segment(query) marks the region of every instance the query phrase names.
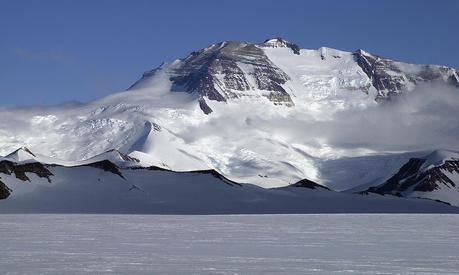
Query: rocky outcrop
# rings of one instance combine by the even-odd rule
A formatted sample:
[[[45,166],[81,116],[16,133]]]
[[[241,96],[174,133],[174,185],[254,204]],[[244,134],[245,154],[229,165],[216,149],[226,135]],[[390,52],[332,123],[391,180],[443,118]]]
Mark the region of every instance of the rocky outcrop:
[[[310,180],[306,179],[303,179],[293,184],[289,185],[289,187],[305,188],[312,189],[319,189],[330,190],[329,188],[321,185]]]
[[[440,81],[454,86],[459,87],[458,74],[454,69],[445,66],[425,65],[415,65],[403,63],[373,55],[364,51],[359,49],[354,54],[354,58],[357,63],[371,80],[373,86],[378,92],[377,100],[382,100],[389,99],[393,96],[396,96],[404,91],[409,90],[419,83],[428,82]]]
[[[411,158],[407,163],[403,165],[397,173],[387,180],[384,184],[374,187],[369,188],[366,192],[378,193],[383,195],[387,194],[399,196],[409,196],[414,192],[430,192],[446,188],[447,190],[459,192],[457,188],[458,183],[451,178],[451,175],[459,174],[459,158],[450,158],[436,164],[429,164],[428,156],[425,158]]]
[[[225,41],[191,53],[188,57],[163,67],[172,82],[172,91],[186,92],[198,95],[200,107],[204,113],[209,114],[212,110],[207,103],[208,100],[223,102],[237,98],[255,96],[251,91],[256,90],[261,90],[266,98],[274,103],[290,106],[294,105],[289,93],[281,86],[290,79],[288,75],[272,63],[259,45],[233,41]],[[143,79],[155,76],[159,68],[143,74]],[[294,49],[298,48],[291,45]]]
[[[119,169],[119,167],[115,164],[112,162],[108,160],[104,160],[100,161],[80,166],[87,166],[97,168],[103,170],[107,172],[110,172],[119,176],[124,179],[124,177]]]
[[[0,200],[1,200],[5,199],[9,197],[11,193],[11,189],[6,186],[6,184],[4,184],[1,180],[0,183]]]
[[[220,180],[226,184],[232,186],[242,186],[242,184],[238,183],[227,178],[215,170],[211,169],[207,170],[202,170],[180,171],[175,171],[163,168],[157,166],[153,166],[145,167],[137,166],[135,167],[130,167],[127,169],[136,170],[141,170],[160,171],[173,173],[184,174],[205,174],[210,175]]]
[[[177,172],[180,173],[190,173],[207,174],[211,175],[214,177],[220,180],[226,184],[232,186],[237,186],[241,187],[243,185],[241,184],[236,182],[228,179],[218,172],[215,170],[212,169],[208,170],[199,170],[183,172]]]
[[[112,153],[116,155],[122,160],[128,162],[132,162],[139,163],[140,161],[139,159],[132,157],[128,155],[121,153],[119,150],[113,149],[106,151],[105,154],[109,154]],[[161,128],[157,128],[161,126],[154,124],[155,130]],[[104,155],[103,153],[102,155]]]
[[[2,160],[4,161],[0,161],[0,173],[9,175],[14,174],[16,178],[17,178],[23,181],[30,181],[30,180],[26,173],[31,173],[36,175],[41,178],[46,178],[50,183],[51,181],[50,177],[53,175],[44,164],[38,162],[22,163],[17,163],[6,160]]]
[[[250,96],[250,91],[255,89],[267,91],[266,97],[276,104],[281,104],[294,105],[289,95],[282,86],[290,77],[274,65],[257,45],[246,43],[232,41],[228,41],[213,45],[205,49],[193,53],[189,56],[181,61],[179,65],[171,70],[170,74],[170,78],[173,83],[173,90],[199,94],[201,108],[206,114],[212,111],[204,100],[226,101],[233,98],[237,98],[245,96]],[[255,83],[251,83],[247,77],[252,77]]]

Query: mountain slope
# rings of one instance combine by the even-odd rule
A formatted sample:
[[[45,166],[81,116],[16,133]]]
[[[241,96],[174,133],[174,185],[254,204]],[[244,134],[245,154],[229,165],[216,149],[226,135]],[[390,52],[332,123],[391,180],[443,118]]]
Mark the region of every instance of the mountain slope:
[[[446,202],[455,205],[459,205],[459,153],[454,151],[441,150],[437,150],[426,156],[419,158],[412,158],[401,167],[399,171],[383,184],[378,186],[370,188],[366,191],[380,194],[389,194],[403,197],[426,198]]]

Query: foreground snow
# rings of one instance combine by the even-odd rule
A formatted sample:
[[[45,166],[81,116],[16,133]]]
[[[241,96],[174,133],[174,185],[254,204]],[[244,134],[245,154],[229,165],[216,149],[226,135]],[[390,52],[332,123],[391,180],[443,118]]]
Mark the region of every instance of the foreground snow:
[[[127,215],[3,215],[0,221],[0,261],[1,271],[10,274],[153,274],[336,274],[456,274],[459,269],[459,243],[456,238],[459,221],[456,215],[258,215],[236,216],[157,216]]]

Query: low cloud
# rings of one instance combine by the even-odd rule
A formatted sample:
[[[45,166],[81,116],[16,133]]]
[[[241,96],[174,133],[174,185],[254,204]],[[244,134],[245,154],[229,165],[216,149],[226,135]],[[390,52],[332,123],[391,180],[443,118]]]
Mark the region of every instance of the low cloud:
[[[285,108],[273,106],[270,102],[262,103],[255,108],[242,104],[222,104],[221,108],[229,108],[220,115],[212,115],[205,121],[198,123],[184,123],[175,134],[185,143],[205,152],[239,153],[245,156],[241,150],[245,148],[259,154],[276,154],[286,159],[284,147],[292,147],[291,152],[296,152],[306,157],[331,157],[348,156],[371,152],[418,151],[441,149],[459,150],[459,89],[443,85],[423,85],[384,104],[374,104],[365,108],[354,108],[334,113],[327,119],[317,119],[317,113],[310,114],[289,109],[290,114],[274,112],[274,108]],[[10,109],[0,108],[0,140],[3,144],[1,149],[8,150],[24,145],[37,143],[37,136],[42,136],[42,146],[54,147],[46,137],[55,134],[63,135],[63,132],[57,133],[58,125],[79,123],[75,120],[76,109],[65,106],[58,106],[51,108],[18,108]],[[55,113],[59,119],[53,122],[54,126],[32,124],[34,116],[45,116]],[[251,160],[250,156],[243,158]]]
[[[354,108],[334,113],[330,119],[318,120],[314,116],[299,112],[286,116],[275,116],[267,115],[261,110],[251,110],[247,113],[240,112],[240,116],[232,114],[225,115],[212,119],[208,123],[189,127],[179,135],[187,142],[192,143],[209,135],[247,139],[257,136],[253,131],[261,131],[265,132],[264,136],[275,139],[277,135],[288,144],[302,144],[312,149],[306,152],[319,157],[324,148],[335,150],[337,155],[348,152],[367,151],[381,152],[433,150],[442,148],[459,150],[459,89],[441,84],[420,85],[415,90],[393,98],[389,101],[381,104],[376,104],[366,108]]]
[[[444,148],[459,149],[459,89],[438,84],[436,85],[423,85],[411,92],[395,98],[389,102],[363,110],[350,110],[336,113],[334,121],[316,125],[315,130],[319,135],[323,131],[324,138],[332,145],[343,148],[356,147],[361,147],[376,150],[393,150],[397,151],[412,150],[420,150]]]

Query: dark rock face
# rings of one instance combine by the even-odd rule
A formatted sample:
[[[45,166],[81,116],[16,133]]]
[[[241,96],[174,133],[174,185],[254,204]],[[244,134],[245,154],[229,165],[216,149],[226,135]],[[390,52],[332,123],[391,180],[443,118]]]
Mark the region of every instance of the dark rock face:
[[[424,159],[411,158],[407,163],[403,165],[399,171],[382,185],[377,187],[371,187],[366,191],[371,192],[382,194],[395,194],[406,190],[410,185],[417,183],[408,181],[403,184],[400,183],[405,179],[412,179],[418,172],[420,168],[425,161]]]
[[[129,155],[124,154],[119,151],[115,149],[110,150],[106,151],[106,153],[114,152],[117,153],[122,160],[130,162],[134,162],[138,163],[141,161],[138,159],[133,157],[127,156]],[[160,127],[159,125],[155,124],[154,125],[155,129],[159,129],[155,127]]]
[[[293,102],[288,94],[281,85],[285,83],[290,78],[283,71],[274,65],[257,45],[231,41],[212,45],[205,49],[193,53],[189,56],[181,61],[180,65],[171,71],[170,78],[173,82],[173,88],[177,91],[185,91],[189,93],[196,93],[200,95],[200,107],[207,114],[212,111],[205,101],[205,99],[219,101],[226,101],[232,98],[236,98],[246,95],[243,93],[238,93],[238,91],[249,91],[253,89],[257,89],[269,91],[269,93],[265,96],[276,104],[282,104],[293,105]],[[251,86],[246,73],[242,70],[240,66],[244,66],[250,70],[248,73],[255,81],[255,86]]]
[[[226,184],[227,184],[234,187],[236,186],[240,187],[243,185],[241,184],[233,181],[227,178],[215,170],[212,169],[208,170],[203,170],[181,171],[175,171],[155,166],[144,167],[138,166],[136,167],[130,167],[127,169],[136,170],[143,170],[160,171],[173,173],[184,174],[208,174],[220,180]]]
[[[50,183],[51,181],[50,177],[54,175],[48,170],[46,166],[41,163],[37,162],[19,164],[9,161],[4,160],[0,162],[0,173],[11,175],[13,172],[15,175],[15,177],[23,181],[30,181],[26,174],[27,173],[32,173],[36,175],[41,178],[46,178]]]
[[[9,197],[11,193],[11,189],[7,188],[9,187],[1,181],[0,182],[0,200],[1,200],[5,199]]]
[[[200,170],[184,172],[175,172],[178,173],[190,173],[207,174],[211,175],[214,177],[220,180],[226,184],[232,186],[236,186],[241,187],[242,185],[242,184],[232,181],[225,177],[215,170],[211,169],[212,170]]]
[[[281,86],[291,78],[279,68],[273,64],[265,54],[260,45],[231,41],[226,41],[192,53],[187,57],[181,60],[166,70],[172,82],[172,91],[192,93],[198,95],[199,99],[199,105],[205,114],[210,114],[212,110],[207,103],[207,99],[221,102],[225,102],[230,99],[239,98],[247,96],[251,96],[250,91],[255,89],[266,91],[265,97],[277,105],[282,104],[289,106],[294,105],[289,93]],[[158,68],[144,74],[142,78],[147,78],[151,77],[157,73]],[[299,52],[299,48],[292,44],[291,46]],[[252,78],[251,82],[248,78]]]
[[[452,68],[427,65],[417,65],[418,69],[416,72],[410,72],[401,68],[398,62],[367,53],[362,50],[357,50],[354,54],[354,58],[357,63],[371,80],[373,85],[378,92],[377,100],[384,100],[401,93],[402,91],[407,90],[409,85],[425,82],[440,81],[459,87],[459,82],[457,78],[457,72]]]
[[[115,164],[108,160],[104,160],[102,161],[96,162],[85,165],[80,165],[83,166],[88,166],[96,168],[101,169],[107,172],[110,172],[119,176],[124,179],[124,177],[120,171],[118,166]]]
[[[202,99],[199,99],[199,104],[200,108],[206,115],[212,113],[212,109],[208,106],[204,98],[200,98]]]
[[[375,57],[357,53],[355,56],[358,64],[371,80],[373,85],[377,91],[383,93],[381,92],[386,91],[389,93],[399,91],[405,89],[404,80],[402,77],[389,75],[386,71],[387,69],[391,69],[395,71],[400,72],[397,68],[391,66],[391,64],[381,59]]]
[[[443,171],[459,174],[459,159],[447,160],[442,165],[430,168],[424,171],[419,170],[426,160],[417,158],[412,158],[393,176],[383,184],[379,186],[370,188],[366,191],[381,194],[388,194],[401,196],[403,192],[408,190],[424,192],[430,192],[439,189],[440,185],[444,185],[451,188],[456,187],[456,183],[452,181],[449,177],[445,175]]]
[[[459,77],[457,73],[456,74],[449,76],[448,81],[447,79],[449,85],[455,86],[459,88]]]
[[[291,187],[305,188],[312,189],[321,189],[330,190],[329,188],[316,183],[312,181],[307,179],[303,179],[291,185],[288,186]]]

